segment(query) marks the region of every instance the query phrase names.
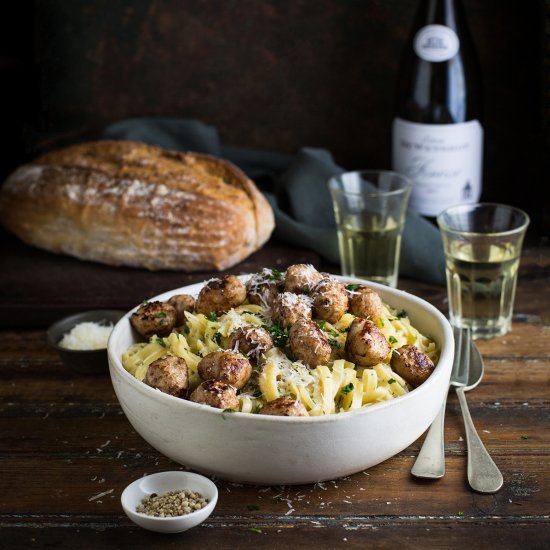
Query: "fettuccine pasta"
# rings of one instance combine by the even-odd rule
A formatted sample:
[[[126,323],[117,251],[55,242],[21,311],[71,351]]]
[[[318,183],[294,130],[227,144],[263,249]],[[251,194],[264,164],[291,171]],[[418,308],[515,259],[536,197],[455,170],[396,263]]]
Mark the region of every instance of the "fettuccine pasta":
[[[351,411],[386,400],[397,398],[407,393],[411,388],[404,379],[392,370],[389,359],[370,367],[360,367],[345,359],[344,351],[348,329],[355,318],[351,313],[345,312],[336,323],[317,321],[319,327],[327,337],[333,347],[333,356],[329,362],[311,369],[301,361],[294,360],[284,347],[273,347],[263,354],[255,368],[253,375],[238,395],[240,412],[255,413],[266,403],[282,397],[288,397],[301,402],[310,416],[320,416]],[[214,351],[227,349],[230,335],[237,329],[249,326],[264,327],[270,323],[270,310],[262,305],[243,304],[218,317],[186,312],[186,324],[175,330],[167,337],[152,336],[148,342],[135,344],[123,355],[122,362],[126,370],[142,381],[148,367],[156,359],[169,355],[183,358],[188,365],[190,388],[196,387],[201,381],[197,368],[202,357]],[[428,356],[433,362],[437,362],[439,351],[434,341],[417,330],[411,323],[406,312],[399,312],[384,304],[377,325],[390,344],[393,352],[404,345],[413,345]]]

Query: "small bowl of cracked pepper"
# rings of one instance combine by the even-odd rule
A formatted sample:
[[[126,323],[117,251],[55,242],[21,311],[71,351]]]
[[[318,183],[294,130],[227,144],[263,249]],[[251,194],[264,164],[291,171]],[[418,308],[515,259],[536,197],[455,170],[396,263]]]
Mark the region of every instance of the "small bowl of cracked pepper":
[[[121,502],[124,512],[134,523],[148,530],[165,533],[176,533],[185,531],[200,524],[210,516],[217,502],[218,492],[214,483],[203,475],[182,471],[168,471],[149,475],[135,481],[126,487],[121,496]]]

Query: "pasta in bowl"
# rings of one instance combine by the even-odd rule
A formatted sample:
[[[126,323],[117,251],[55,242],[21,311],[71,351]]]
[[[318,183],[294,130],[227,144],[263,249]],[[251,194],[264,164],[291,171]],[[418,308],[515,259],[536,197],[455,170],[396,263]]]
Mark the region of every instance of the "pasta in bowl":
[[[335,276],[327,277],[345,289],[346,308],[322,281],[293,289],[289,269],[278,282],[278,293],[262,286],[259,300],[253,298],[260,274],[237,278],[246,288],[246,297],[223,307],[214,292],[206,296],[206,282],[165,293],[132,310],[115,327],[108,346],[111,378],[124,412],[138,433],[159,451],[178,462],[199,471],[233,481],[266,484],[308,483],[339,477],[373,466],[407,447],[429,426],[441,405],[449,380],[453,351],[452,331],[446,319],[433,306],[407,293],[365,281]],[[154,310],[183,296],[190,296],[195,303],[179,312],[179,320],[172,322],[172,310]],[[381,298],[376,307],[365,312],[364,286]],[[421,359],[412,371],[407,370],[411,349]],[[302,300],[309,306],[309,313],[293,316]],[[315,288],[324,285],[322,294],[316,295]],[[156,330],[147,324],[151,318],[157,325]],[[336,297],[328,308],[326,297]],[[225,288],[226,295],[232,296],[233,288]]]

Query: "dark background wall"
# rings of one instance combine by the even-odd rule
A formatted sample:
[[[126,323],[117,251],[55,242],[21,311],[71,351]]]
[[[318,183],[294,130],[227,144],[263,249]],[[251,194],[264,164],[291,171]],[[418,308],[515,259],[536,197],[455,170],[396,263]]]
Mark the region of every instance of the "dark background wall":
[[[219,128],[223,143],[289,152],[303,145],[330,148],[338,162],[346,168],[390,166],[390,133],[398,66],[417,0],[112,0],[36,0],[3,7],[0,60],[4,133],[10,138],[0,162],[1,176],[42,150],[95,136],[104,125],[125,117],[150,115],[198,118]],[[529,210],[539,235],[548,232],[548,148],[550,52],[545,34],[550,26],[549,0],[463,0],[479,55],[485,93],[485,121],[486,141],[484,199],[514,204]]]

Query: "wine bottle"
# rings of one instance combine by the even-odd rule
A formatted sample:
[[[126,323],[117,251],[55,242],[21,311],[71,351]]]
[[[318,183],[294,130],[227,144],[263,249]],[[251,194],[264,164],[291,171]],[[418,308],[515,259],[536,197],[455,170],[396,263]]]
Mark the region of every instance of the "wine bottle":
[[[481,123],[482,111],[481,85],[477,57],[460,0],[421,0],[403,59],[398,80],[396,114],[392,130],[392,159],[393,169],[410,177],[414,183],[409,208],[429,217],[436,216],[447,207],[461,203],[474,203],[479,200],[482,186],[483,131]]]

